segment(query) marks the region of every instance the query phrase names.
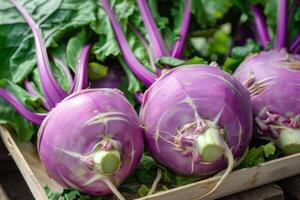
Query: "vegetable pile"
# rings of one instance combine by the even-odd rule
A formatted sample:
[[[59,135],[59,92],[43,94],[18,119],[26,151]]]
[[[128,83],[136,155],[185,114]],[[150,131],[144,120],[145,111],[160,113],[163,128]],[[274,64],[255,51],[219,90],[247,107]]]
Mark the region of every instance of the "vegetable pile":
[[[46,185],[45,190],[50,199],[107,199],[114,195],[119,199],[127,199],[144,196],[194,182],[217,174],[221,176],[218,183],[212,186],[202,198],[208,196],[221,185],[232,170],[256,165],[281,156],[300,152],[300,113],[298,109],[300,56],[300,37],[297,28],[300,24],[300,6],[296,0],[249,1],[231,0],[177,0],[173,1],[159,0],[92,0],[88,1],[72,0],[10,0],[2,3],[0,10],[0,124],[10,129],[19,141],[35,143],[40,158],[49,176],[65,188],[62,192],[53,192]]]
[[[34,113],[27,109],[6,89],[1,89],[0,94],[3,98],[12,104],[20,114],[30,121],[40,126],[38,134],[37,145],[38,152],[42,162],[49,176],[64,186],[79,189],[83,192],[93,195],[101,195],[113,192],[121,199],[123,198],[114,185],[119,185],[136,167],[142,154],[143,148],[143,136],[138,121],[138,116],[133,108],[119,90],[115,89],[85,89],[88,83],[87,74],[87,65],[88,55],[91,45],[85,45],[82,50],[78,60],[74,80],[70,75],[70,81],[72,85],[67,93],[58,85],[52,74],[44,42],[37,24],[33,20],[23,6],[15,0],[11,0],[12,3],[22,15],[32,30],[35,42],[37,62],[43,94],[46,96],[43,102],[45,109],[49,110],[48,114],[42,113]],[[36,93],[29,82],[26,82],[26,87],[29,92]]]
[[[262,14],[260,5],[253,5],[252,10],[255,20],[256,29],[259,40],[265,51],[253,55],[249,55],[240,65],[235,71],[234,76],[248,88],[251,96],[253,111],[258,133],[257,136],[261,138],[273,141],[282,149],[284,153],[289,154],[300,152],[300,112],[298,104],[299,103],[300,63],[300,56],[296,54],[300,52],[300,34],[290,43],[288,40],[288,26],[289,22],[288,15],[288,0],[280,0],[278,4],[277,25],[274,48],[273,47],[264,15]],[[291,16],[293,16],[293,10],[291,10]]]

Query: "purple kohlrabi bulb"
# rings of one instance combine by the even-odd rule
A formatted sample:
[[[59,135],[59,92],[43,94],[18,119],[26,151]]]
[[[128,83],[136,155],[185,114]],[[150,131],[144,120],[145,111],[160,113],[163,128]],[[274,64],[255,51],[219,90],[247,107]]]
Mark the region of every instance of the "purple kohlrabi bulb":
[[[113,185],[119,185],[135,168],[138,164],[143,151],[143,136],[138,121],[138,117],[134,109],[122,94],[116,89],[89,89],[77,92],[71,95],[58,104],[49,113],[42,124],[38,134],[38,148],[39,154],[49,176],[57,181],[66,187],[76,188],[86,193],[94,195],[101,195],[111,193],[111,189],[107,185],[106,181],[108,178]]]
[[[145,136],[147,147],[154,158],[160,163],[166,166],[177,173],[187,175],[203,175],[216,172],[225,168],[226,164],[225,146],[231,150],[235,159],[240,158],[246,150],[252,137],[252,119],[251,104],[249,94],[245,88],[240,83],[225,72],[216,67],[205,65],[187,65],[172,70],[167,73],[158,79],[145,93],[140,114],[141,124],[145,131]]]
[[[287,154],[291,154],[300,151],[300,56],[287,53],[284,49],[280,50],[273,50],[249,56],[237,69],[234,74],[234,77],[238,79],[243,85],[247,87],[250,93],[252,104],[254,117],[257,128],[257,137],[274,141]]]

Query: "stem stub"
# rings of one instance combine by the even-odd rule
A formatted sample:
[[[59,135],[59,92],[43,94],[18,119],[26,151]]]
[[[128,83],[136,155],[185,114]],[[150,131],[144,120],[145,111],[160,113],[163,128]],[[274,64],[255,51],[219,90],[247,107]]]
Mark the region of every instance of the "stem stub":
[[[99,171],[101,174],[106,175],[111,175],[115,173],[120,167],[121,163],[120,152],[115,150],[106,151],[102,150],[95,152],[93,157],[94,165],[95,169]]]
[[[282,150],[285,154],[289,155],[294,154],[300,152],[300,129],[286,128],[281,132],[277,142],[278,145]]]
[[[198,151],[201,157],[204,162],[209,162],[211,163],[216,161],[220,159],[224,154],[224,140],[218,129],[210,127],[203,133],[198,136],[196,140],[197,141],[197,145]]]

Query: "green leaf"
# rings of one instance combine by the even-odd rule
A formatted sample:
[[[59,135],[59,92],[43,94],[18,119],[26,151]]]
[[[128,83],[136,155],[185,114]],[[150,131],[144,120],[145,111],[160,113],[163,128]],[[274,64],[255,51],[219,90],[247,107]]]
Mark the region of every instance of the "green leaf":
[[[227,71],[229,73],[233,73],[234,71],[239,65],[248,55],[262,51],[261,50],[260,45],[251,39],[248,39],[246,44],[243,46],[234,47],[232,50],[231,55],[231,57],[227,57],[223,66],[223,70]]]
[[[265,162],[264,154],[264,150],[263,147],[257,147],[259,148],[254,147],[250,149],[245,158],[239,166],[239,168],[242,168],[255,166],[261,163]]]
[[[217,0],[192,0],[191,3],[191,11],[194,16],[195,17],[198,24],[203,28],[205,28],[209,26],[212,27],[216,24],[217,21],[224,17],[224,16],[229,10],[233,5],[233,0],[221,0],[223,1]]]
[[[184,62],[183,60],[171,57],[161,57],[160,59],[156,61],[156,65],[158,65],[162,67],[163,69],[163,65],[167,65],[172,67],[176,67],[184,64],[185,60]]]
[[[275,154],[276,147],[275,147],[274,143],[271,142],[265,145],[263,145],[263,148],[265,157],[269,158],[271,156]]]
[[[113,30],[111,26],[108,18],[104,10],[100,7],[99,7],[96,20],[91,24],[91,28],[99,35],[99,40],[93,47],[93,51],[95,54],[98,60],[103,61],[109,56],[116,56],[120,55],[120,51],[116,40],[114,34]],[[123,27],[123,30],[126,34],[127,30],[126,32],[128,25],[128,16],[133,15],[135,7],[134,2],[130,1],[115,1],[114,11],[115,11],[116,16],[120,23]]]
[[[148,169],[143,168],[139,167],[138,167],[135,172],[139,181],[144,184],[151,184],[155,179],[157,172],[157,167],[155,167]]]
[[[238,59],[245,59],[245,57],[252,53],[256,53],[260,51],[260,45],[251,39],[248,39],[246,45],[233,48],[232,51],[232,57]]]
[[[69,40],[66,47],[66,52],[67,62],[68,66],[73,70],[74,73],[76,71],[76,67],[77,61],[79,57],[81,51],[83,47],[87,42],[89,37],[87,32],[86,29],[82,29],[81,31]]]
[[[157,174],[158,165],[157,164],[152,157],[143,154],[139,165],[136,170],[135,173],[139,181],[144,184],[151,184],[154,180]]]
[[[36,131],[33,125],[17,113],[17,111],[13,108],[5,101],[1,98],[0,99],[0,123],[1,125],[5,125],[9,127],[13,130],[15,130],[16,138],[21,142],[25,142],[29,141]]]
[[[163,185],[161,189],[161,191],[167,191],[168,189],[169,188],[165,185]]]
[[[273,142],[269,142],[269,143],[262,145],[258,147],[254,147],[249,150],[246,156],[242,162],[238,167],[238,168],[242,168],[255,166],[259,164],[264,162],[270,158],[275,156],[276,148]]]
[[[180,186],[189,184],[197,181],[201,179],[198,177],[193,177],[181,176],[177,175],[176,178],[176,186]]]
[[[91,196],[84,194],[80,193],[78,190],[74,189],[63,189],[62,191],[58,192],[54,192],[47,186],[45,186],[44,189],[47,195],[49,200],[103,200],[107,198],[104,196],[95,197],[97,196]]]
[[[108,73],[108,67],[104,65],[94,62],[92,62],[88,64],[88,73],[89,79],[93,81],[93,80],[97,80],[102,78],[106,76]]]
[[[141,91],[141,83],[139,81],[133,74],[127,65],[122,59],[123,58],[120,58],[118,59],[120,63],[128,78],[128,82],[129,82],[128,88],[127,90],[132,93],[134,93],[140,91]]]
[[[202,28],[206,28],[208,24],[207,19],[207,14],[203,4],[203,1],[201,0],[191,0],[191,7],[190,5],[191,12],[195,17],[197,22]]]
[[[6,78],[18,83],[25,79],[32,71],[36,65],[35,50],[34,42],[32,34],[29,28],[20,14],[9,2],[4,2],[0,9],[0,64],[1,68],[0,79]],[[46,42],[47,47],[58,47],[63,38],[70,34],[75,30],[87,25],[95,19],[95,10],[97,6],[95,1],[67,0],[40,1],[36,0],[23,0],[19,2],[25,5],[25,8],[40,25]]]
[[[199,64],[207,64],[207,61],[204,59],[200,57],[194,56],[196,57],[194,57],[190,59],[185,61],[183,64],[184,65]]]
[[[148,192],[149,194],[150,189],[151,188],[149,188],[145,185],[140,185],[142,186],[138,189],[138,193],[139,197],[143,197],[147,196]]]
[[[35,111],[35,110],[40,108],[42,104],[42,99],[41,99],[38,97],[33,96],[26,91],[18,85],[8,80],[4,79],[3,79],[1,80],[0,81],[0,87],[5,89],[11,92],[23,105],[32,110]]]
[[[236,68],[237,68],[242,61],[241,59],[237,59],[230,57],[228,57],[225,61],[225,62],[222,68],[223,68],[223,70],[231,74],[233,73]]]
[[[144,154],[143,155],[140,162],[140,166],[141,166],[146,169],[148,170],[149,169],[153,168],[157,168],[158,166],[154,159],[150,156],[148,156]]]
[[[31,138],[34,134],[35,133],[34,126],[18,114],[17,111],[1,98],[0,99],[0,124],[9,126],[10,127],[15,131],[17,139],[22,142],[25,142],[31,139]],[[4,79],[0,81],[0,87],[5,89],[12,93],[24,106],[33,111],[41,112],[45,112],[45,111],[42,107],[42,99],[38,97],[33,96],[16,84],[8,80]]]
[[[161,66],[163,69],[163,65],[167,65],[171,67],[177,67],[183,65],[201,64],[207,64],[207,62],[202,58],[196,56],[188,60],[183,60],[171,57],[162,57],[158,60],[156,61],[156,65]]]
[[[60,193],[51,191],[51,189],[46,185],[44,188],[44,189],[49,200],[59,200],[59,198],[61,194]]]

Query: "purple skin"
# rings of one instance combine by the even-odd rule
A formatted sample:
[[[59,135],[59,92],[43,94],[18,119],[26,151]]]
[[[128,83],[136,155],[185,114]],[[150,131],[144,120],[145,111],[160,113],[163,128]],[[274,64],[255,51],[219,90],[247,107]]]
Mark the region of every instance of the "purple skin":
[[[196,138],[204,132],[208,127],[215,127],[224,133],[226,142],[232,151],[234,158],[237,159],[241,157],[247,148],[252,136],[252,114],[249,94],[245,88],[236,80],[226,73],[217,68],[206,65],[191,65],[180,67],[170,71],[158,79],[146,92],[143,101],[140,113],[140,117],[141,123],[145,131],[145,137],[148,149],[157,161],[179,174],[190,175],[202,175],[219,171],[226,167],[226,159],[223,157],[215,162],[204,162],[197,151],[196,142]]]
[[[300,41],[299,36],[296,37],[290,46],[287,41],[288,23],[288,0],[278,0],[277,27],[276,34],[275,49],[257,54],[249,56],[239,66],[234,73],[234,77],[238,79],[249,90],[251,98],[254,117],[258,134],[257,137],[273,141],[282,149],[285,154],[291,154],[300,152],[300,109],[299,105],[300,81],[300,56],[295,54],[299,51]],[[271,42],[264,16],[258,6],[254,6],[252,10],[254,15],[256,28],[262,45],[266,50],[266,44]],[[293,54],[289,54],[286,49],[287,49]],[[292,6],[295,6],[295,1]]]
[[[237,69],[234,73],[234,77],[238,79],[249,90],[251,97],[253,112],[257,126],[258,133],[258,137],[260,137],[271,140],[277,140],[283,130],[290,128],[295,129],[300,128],[300,108],[299,104],[300,98],[299,99],[300,89],[300,56],[287,53],[285,50],[272,50],[267,52],[263,52],[248,57]]]
[[[81,191],[93,195],[102,195],[110,193],[114,193],[119,199],[123,200],[124,198],[116,188],[134,169],[138,164],[143,152],[143,137],[137,114],[131,105],[120,91],[116,89],[85,89],[88,85],[87,73],[88,59],[91,44],[85,45],[80,54],[77,64],[75,77],[70,91],[70,95],[63,97],[68,94],[65,92],[60,93],[60,87],[56,82],[51,71],[48,67],[49,60],[43,39],[41,37],[41,31],[23,6],[15,0],[11,1],[27,22],[34,34],[39,72],[43,91],[46,97],[45,102],[49,107],[49,112],[47,115],[43,113],[35,113],[29,110],[23,105],[6,89],[0,88],[0,96],[10,103],[25,118],[37,125],[41,125],[38,135],[38,149],[40,157],[50,177],[64,186],[69,187],[76,188]],[[32,93],[35,93],[29,82],[25,81],[26,88]]]
[[[121,74],[117,73],[116,70],[112,69],[111,68],[106,76],[98,80],[92,81],[91,84],[91,88],[117,88],[119,87],[121,83],[121,79],[120,78]]]
[[[145,131],[145,137],[148,148],[153,157],[160,163],[180,174],[201,176],[216,172],[224,169],[227,164],[227,168],[221,179],[207,195],[214,191],[223,181],[233,168],[234,160],[239,158],[245,153],[252,135],[252,116],[249,92],[236,80],[226,73],[217,68],[206,65],[193,65],[177,68],[169,71],[160,77],[152,79],[147,79],[148,74],[144,73],[145,67],[136,60],[126,40],[126,38],[109,4],[109,0],[102,0],[102,6],[109,18],[120,48],[127,64],[134,74],[147,86],[151,85],[143,96],[140,117],[141,124]],[[152,21],[149,13],[142,15],[144,21]],[[180,56],[181,49],[185,46],[180,44],[180,48],[174,49],[175,54]],[[140,1],[145,8],[148,5],[144,1]],[[183,40],[186,36],[183,36],[187,31],[181,31],[185,32],[179,40]],[[189,14],[189,9],[185,8],[186,14]],[[158,48],[153,51],[160,52]]]
[[[139,161],[143,151],[143,140],[142,133],[138,123],[138,117],[135,111],[120,91],[116,89],[90,89],[77,92],[71,95],[66,98],[54,108],[51,111],[43,122],[38,134],[38,149],[40,157],[50,177],[65,186],[79,189],[79,190],[92,195],[102,195],[112,193],[103,181],[103,177],[94,166],[93,157],[96,150],[110,150],[112,149],[120,151],[122,164],[116,172],[109,177],[114,184],[118,185],[132,172]],[[79,117],[66,117],[64,113],[68,113],[74,116],[81,116]]]

